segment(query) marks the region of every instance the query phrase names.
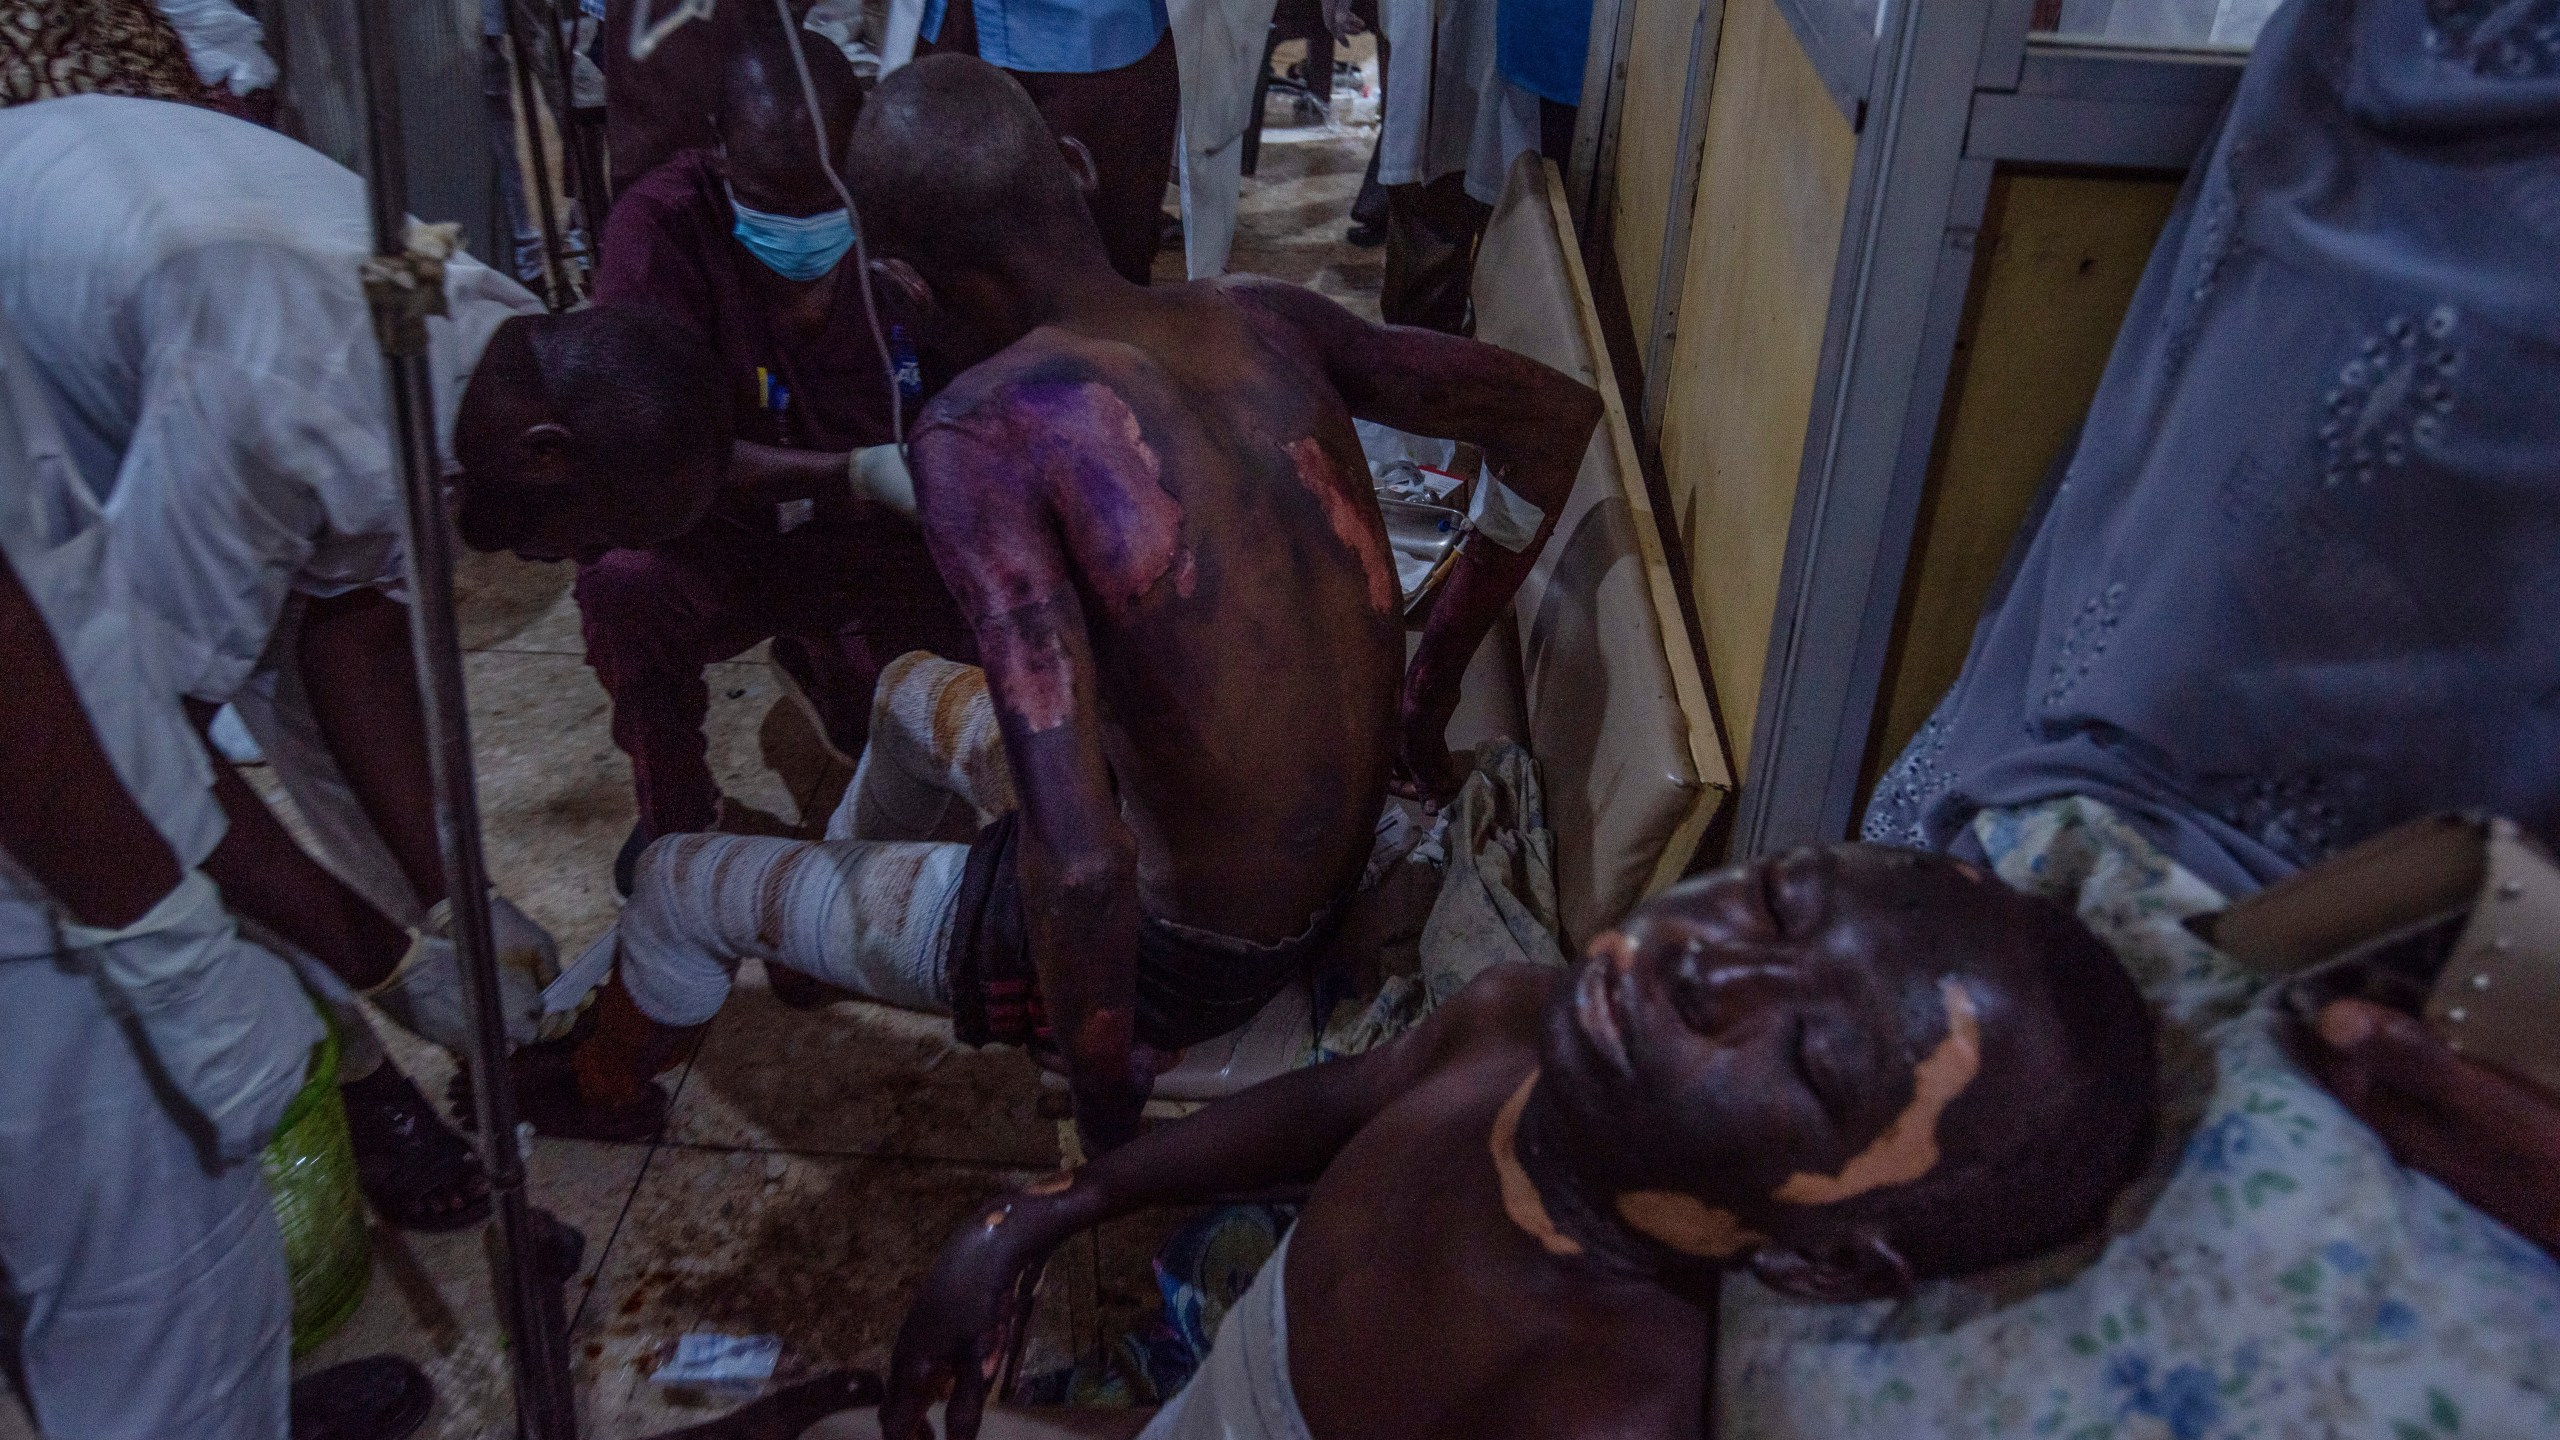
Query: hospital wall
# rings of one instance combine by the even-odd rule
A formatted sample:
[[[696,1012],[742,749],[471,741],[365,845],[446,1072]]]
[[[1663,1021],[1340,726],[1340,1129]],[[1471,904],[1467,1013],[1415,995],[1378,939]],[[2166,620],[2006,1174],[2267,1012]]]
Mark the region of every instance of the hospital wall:
[[[1686,557],[1709,667],[1735,763],[1747,773],[1752,725],[1822,344],[1857,138],[1792,38],[1773,0],[1726,0],[1712,91],[1707,98],[1698,185],[1671,344],[1656,361],[1668,367],[1658,431],[1660,460],[1680,540],[1670,549]],[[1668,168],[1630,167],[1622,153],[1620,189],[1669,185]],[[1626,281],[1635,314],[1637,275],[1630,269]]]
[[[1867,785],[1897,756],[1959,673],[1982,607],[2041,484],[2075,434],[2095,391],[2136,285],[2178,192],[2177,180],[2005,170],[1995,178],[1977,245],[1976,265],[1916,531],[1865,773]]]
[[[1679,155],[1682,97],[1701,0],[1633,0],[1612,162],[1589,224],[1614,267],[1635,354],[1620,359],[1660,398],[1642,419],[1668,508],[1666,548],[1684,564],[1704,660],[1736,771],[1748,784],[1754,726],[1815,397],[1859,138],[1772,0],[1704,0],[1717,27],[1695,158]],[[1993,179],[1868,748],[1867,779],[1897,753],[1959,671],[1980,609],[2043,477],[2083,417],[2143,266],[2176,194],[2177,179],[2152,173],[2062,171],[2003,166]],[[1668,314],[1656,315],[1665,236],[1686,247]],[[1699,179],[1685,226],[1671,212],[1682,162],[1694,158]],[[1650,343],[1656,319],[1667,319],[1668,342]]]

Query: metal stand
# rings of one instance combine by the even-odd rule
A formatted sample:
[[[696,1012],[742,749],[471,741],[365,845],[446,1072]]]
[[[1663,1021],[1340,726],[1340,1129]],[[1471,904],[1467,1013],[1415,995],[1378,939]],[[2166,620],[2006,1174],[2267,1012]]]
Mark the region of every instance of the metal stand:
[[[520,130],[532,168],[530,184],[545,248],[548,307],[556,313],[569,307],[576,298],[566,247],[555,210],[548,158],[542,135],[540,102],[534,80],[534,52],[521,8],[515,2],[504,5],[510,53],[509,59],[521,115]],[[556,119],[557,130],[566,138],[565,112]]]
[[[354,0],[368,111],[371,179],[368,189],[377,258],[366,266],[365,283],[384,360],[395,434],[392,438],[408,502],[411,635],[424,709],[447,891],[474,1024],[473,1071],[481,1153],[498,1223],[489,1231],[494,1290],[512,1361],[520,1434],[530,1440],[576,1440],[576,1421],[557,1278],[545,1274],[537,1250],[507,1055],[453,598],[451,545],[433,429],[425,319],[444,310],[442,256],[411,252],[407,238],[407,182],[399,97],[384,0]]]

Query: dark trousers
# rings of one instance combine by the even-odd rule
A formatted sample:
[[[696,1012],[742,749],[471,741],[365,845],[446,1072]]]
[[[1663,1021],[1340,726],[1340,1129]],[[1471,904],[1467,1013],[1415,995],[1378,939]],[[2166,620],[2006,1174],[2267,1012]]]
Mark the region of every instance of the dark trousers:
[[[1461,335],[1472,331],[1471,283],[1476,251],[1492,209],[1465,192],[1463,172],[1444,175],[1427,183],[1387,187],[1387,253],[1380,302],[1384,320]],[[1540,99],[1541,153],[1562,167],[1568,159],[1578,109]]]
[[[895,522],[811,523],[784,535],[759,534],[714,515],[673,541],[650,550],[618,550],[579,570],[576,586],[588,661],[612,701],[612,737],[632,763],[640,824],[651,837],[711,829],[720,796],[707,762],[705,667],[775,637],[775,655],[818,708],[831,745],[857,757],[867,737],[872,686],[880,669],[899,655],[917,648],[972,662],[975,648],[918,535]]]
[[[1100,186],[1087,200],[1113,267],[1133,283],[1148,284],[1163,228],[1163,203],[1172,168],[1180,101],[1176,59],[1170,29],[1147,55],[1127,66],[1089,74],[1007,71],[1025,89],[1055,134],[1079,140],[1093,156]],[[919,42],[919,50],[977,54],[974,10],[966,3],[949,5],[938,42]]]

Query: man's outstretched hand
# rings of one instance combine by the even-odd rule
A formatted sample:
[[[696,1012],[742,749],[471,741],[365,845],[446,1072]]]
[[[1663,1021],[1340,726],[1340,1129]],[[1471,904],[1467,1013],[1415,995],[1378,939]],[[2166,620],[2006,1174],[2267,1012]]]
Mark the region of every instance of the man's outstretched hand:
[[[2453,1053],[2411,1016],[2359,1000],[2341,998],[2322,1009],[2301,1048],[2311,1071],[2382,1138],[2402,1165],[2428,1173],[2477,1208],[2560,1258],[2560,1102],[2504,1072]]]
[[[1039,1207],[1035,1197],[1011,1194],[989,1202],[961,1226],[939,1256],[898,1333],[880,1419],[883,1440],[933,1440],[926,1410],[949,1389],[945,1423],[948,1440],[971,1440],[978,1432],[988,1396],[1013,1334],[1027,1312],[1032,1284],[1051,1241],[1032,1232],[1030,1212]]]

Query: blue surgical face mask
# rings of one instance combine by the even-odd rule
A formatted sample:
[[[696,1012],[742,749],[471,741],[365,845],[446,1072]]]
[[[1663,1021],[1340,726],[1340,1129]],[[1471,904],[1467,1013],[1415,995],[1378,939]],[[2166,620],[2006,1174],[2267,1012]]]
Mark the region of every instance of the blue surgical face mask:
[[[808,282],[827,274],[852,247],[854,234],[849,212],[841,208],[809,216],[787,216],[757,210],[737,202],[734,192],[729,195],[736,218],[732,234],[764,264],[788,280]]]

